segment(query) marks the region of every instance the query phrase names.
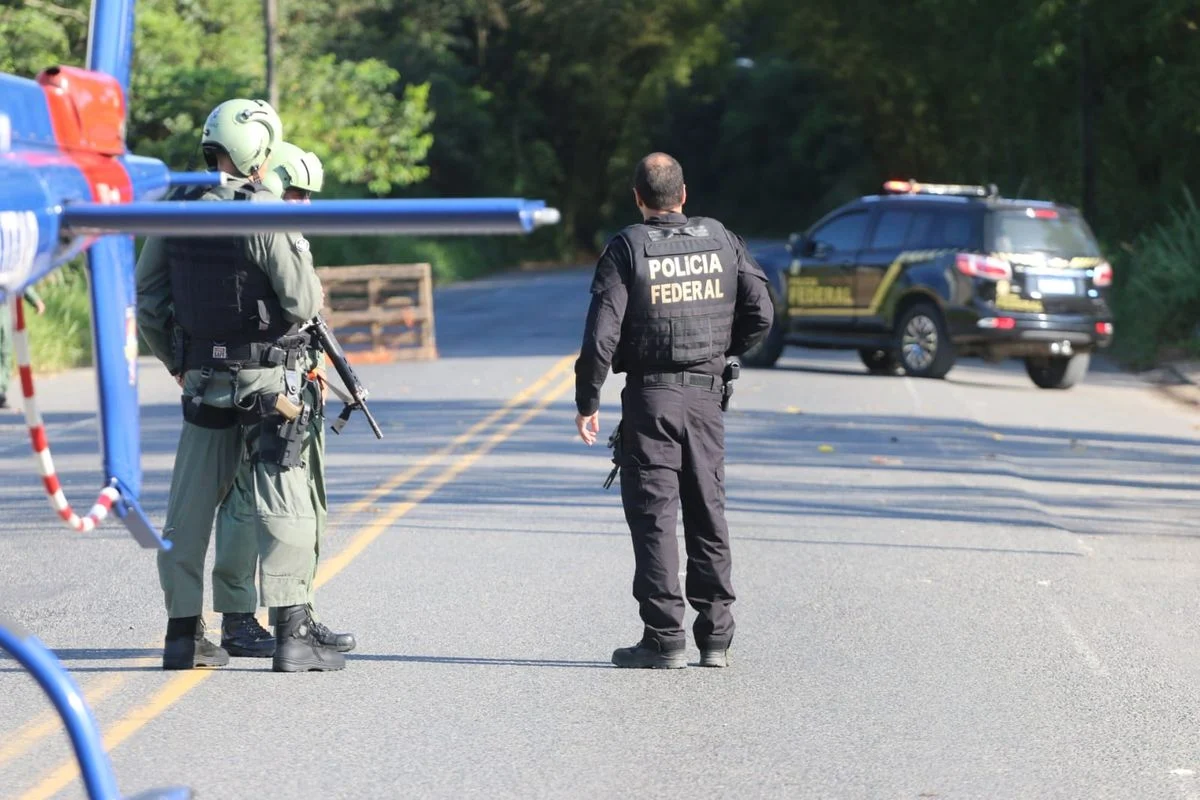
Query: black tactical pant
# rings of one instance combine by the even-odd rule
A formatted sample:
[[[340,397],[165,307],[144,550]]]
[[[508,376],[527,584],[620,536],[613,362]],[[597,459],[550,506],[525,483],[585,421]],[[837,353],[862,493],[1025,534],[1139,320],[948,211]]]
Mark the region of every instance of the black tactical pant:
[[[645,638],[674,645],[684,641],[684,603],[679,584],[679,559],[676,532],[677,514],[681,505],[687,561],[686,598],[698,614],[692,630],[699,648],[729,646],[735,629],[730,607],[735,599],[731,581],[731,552],[725,516],[724,457],[724,427],[719,376],[712,389],[655,381],[631,374],[622,393],[622,427],[621,492],[625,515],[631,531],[635,558],[634,596],[639,603]]]

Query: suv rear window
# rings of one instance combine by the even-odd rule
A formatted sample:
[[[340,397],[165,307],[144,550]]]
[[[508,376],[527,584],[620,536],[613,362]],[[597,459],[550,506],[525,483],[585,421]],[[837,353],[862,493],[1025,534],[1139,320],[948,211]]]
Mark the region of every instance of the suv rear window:
[[[1041,252],[1066,257],[1097,257],[1101,255],[1098,245],[1083,219],[1077,214],[1039,210],[1037,217],[1033,210],[1015,209],[994,211],[991,220],[993,251],[1017,253]]]
[[[981,215],[946,209],[924,209],[914,212],[904,240],[904,247],[911,249],[938,249],[945,248],[978,249],[981,238],[980,225]],[[889,210],[883,214],[876,232],[876,238],[888,214],[896,213]]]
[[[980,237],[974,234],[973,216],[962,213],[947,213],[942,215],[942,224],[938,239],[934,246],[944,248],[970,248],[973,240],[977,243]]]

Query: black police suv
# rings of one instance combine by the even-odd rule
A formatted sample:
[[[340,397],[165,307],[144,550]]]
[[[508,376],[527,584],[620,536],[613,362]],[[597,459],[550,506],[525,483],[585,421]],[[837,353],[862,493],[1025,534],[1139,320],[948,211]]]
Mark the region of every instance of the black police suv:
[[[899,369],[914,377],[943,378],[960,356],[978,356],[991,361],[1021,357],[1033,382],[1041,388],[1070,388],[1086,374],[1092,350],[1110,345],[1113,332],[1112,316],[1106,301],[1113,274],[1083,216],[1073,207],[1048,202],[1002,198],[995,187],[887,181],[884,195],[864,196],[829,213],[803,234],[792,234],[786,246],[751,251],[771,279],[776,321],[764,342],[741,358],[748,367],[773,367],[786,345],[856,350],[871,373],[892,374]]]

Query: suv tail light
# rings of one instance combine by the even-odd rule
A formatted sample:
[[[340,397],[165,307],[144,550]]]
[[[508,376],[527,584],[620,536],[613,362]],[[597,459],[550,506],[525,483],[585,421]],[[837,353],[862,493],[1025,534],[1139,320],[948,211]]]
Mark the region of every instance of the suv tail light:
[[[1100,287],[1106,287],[1111,285],[1113,277],[1113,269],[1110,263],[1103,261],[1094,268],[1092,279],[1095,286]]]
[[[991,280],[1012,279],[1012,268],[1008,261],[996,257],[965,253],[958,253],[956,257],[956,267],[963,275]]]

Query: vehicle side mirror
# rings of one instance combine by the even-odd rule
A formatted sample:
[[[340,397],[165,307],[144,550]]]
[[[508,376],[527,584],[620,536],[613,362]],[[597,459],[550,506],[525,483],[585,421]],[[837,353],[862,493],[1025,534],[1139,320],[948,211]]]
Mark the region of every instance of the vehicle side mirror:
[[[788,251],[795,257],[803,257],[812,255],[813,251],[813,241],[807,238],[806,234],[800,233],[792,233],[789,237],[787,247]]]

